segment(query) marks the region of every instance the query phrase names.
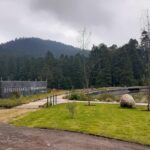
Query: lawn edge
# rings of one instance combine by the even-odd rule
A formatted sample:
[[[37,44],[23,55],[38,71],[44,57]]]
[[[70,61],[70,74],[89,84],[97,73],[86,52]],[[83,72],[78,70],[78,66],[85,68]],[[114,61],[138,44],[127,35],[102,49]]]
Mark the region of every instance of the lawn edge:
[[[8,124],[16,127],[22,127],[36,129],[49,130],[67,132],[79,134],[92,136],[97,137],[99,137],[112,140],[123,142],[131,143],[132,144],[136,144],[148,147],[150,148],[150,144],[145,144],[140,142],[132,141],[125,140],[117,138],[107,136],[94,134],[90,133],[88,133],[80,131],[67,130],[59,128],[52,128],[40,127],[36,127],[22,126],[18,126],[12,123],[10,123]]]

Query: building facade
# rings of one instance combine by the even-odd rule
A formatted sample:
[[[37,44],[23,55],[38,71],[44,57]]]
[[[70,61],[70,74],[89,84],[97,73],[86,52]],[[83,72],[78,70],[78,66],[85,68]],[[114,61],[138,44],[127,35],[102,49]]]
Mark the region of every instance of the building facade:
[[[29,95],[37,93],[44,92],[47,90],[47,81],[0,81],[0,97],[3,98],[11,96],[14,92],[18,92],[21,95]]]

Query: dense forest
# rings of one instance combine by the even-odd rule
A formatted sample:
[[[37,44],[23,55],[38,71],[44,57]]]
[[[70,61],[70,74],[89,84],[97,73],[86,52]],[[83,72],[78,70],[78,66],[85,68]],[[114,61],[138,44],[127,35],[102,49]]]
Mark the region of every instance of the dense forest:
[[[55,57],[49,50],[44,57],[22,56],[16,56],[7,54],[0,54],[0,76],[4,80],[48,80],[48,88],[61,88],[65,89],[76,88],[95,87],[118,86],[145,85],[146,81],[146,63],[147,65],[146,51],[141,48],[136,40],[131,39],[129,42],[121,47],[118,47],[115,45],[108,47],[104,44],[100,44],[99,46],[93,46],[92,50],[90,51],[88,56],[84,55],[80,53],[70,56],[62,54],[58,57]]]

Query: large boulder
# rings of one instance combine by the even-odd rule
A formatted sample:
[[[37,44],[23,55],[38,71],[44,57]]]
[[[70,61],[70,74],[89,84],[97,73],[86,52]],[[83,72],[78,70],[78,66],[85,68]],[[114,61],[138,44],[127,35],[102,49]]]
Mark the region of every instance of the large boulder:
[[[135,102],[132,96],[128,94],[124,94],[124,96],[123,94],[120,100],[120,106],[123,107],[131,108],[135,108]]]

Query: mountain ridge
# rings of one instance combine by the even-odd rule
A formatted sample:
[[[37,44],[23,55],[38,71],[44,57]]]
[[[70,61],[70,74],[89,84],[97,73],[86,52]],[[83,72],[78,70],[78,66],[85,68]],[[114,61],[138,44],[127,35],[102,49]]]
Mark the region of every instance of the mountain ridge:
[[[33,37],[29,37],[31,38],[18,38],[14,40],[9,41],[5,43],[1,43],[0,46],[0,54],[2,55],[6,55],[8,54],[12,56],[29,56],[38,57],[45,56],[45,54],[49,51],[56,57],[58,57],[63,54],[64,55],[72,56],[77,54],[78,53],[86,55],[89,53],[87,50],[83,51],[79,48],[73,47],[75,46],[70,45],[55,41],[50,40],[46,40],[39,38]]]

